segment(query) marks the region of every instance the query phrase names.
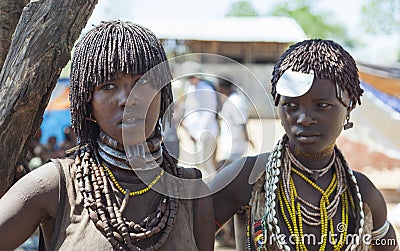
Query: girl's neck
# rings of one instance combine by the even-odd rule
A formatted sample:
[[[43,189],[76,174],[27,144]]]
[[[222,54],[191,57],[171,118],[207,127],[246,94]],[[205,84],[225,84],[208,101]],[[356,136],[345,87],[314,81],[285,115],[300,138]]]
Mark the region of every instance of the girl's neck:
[[[335,142],[333,142],[333,143],[329,145],[320,152],[316,153],[306,153],[302,151],[301,151],[299,147],[293,144],[289,143],[289,147],[291,152],[292,152],[296,159],[297,159],[304,165],[310,169],[317,170],[323,168],[327,165],[331,158],[334,152]]]

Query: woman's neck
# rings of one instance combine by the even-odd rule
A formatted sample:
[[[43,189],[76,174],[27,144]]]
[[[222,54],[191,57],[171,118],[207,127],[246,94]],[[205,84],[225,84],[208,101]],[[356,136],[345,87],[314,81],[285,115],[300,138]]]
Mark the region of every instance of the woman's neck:
[[[130,146],[127,147],[127,152],[125,152],[124,146],[120,144],[105,133],[101,131],[97,142],[98,148],[98,152],[102,160],[107,165],[112,169],[119,169],[127,171],[131,173],[134,168],[143,169],[151,169],[158,166],[162,162],[162,158],[161,139],[157,137],[153,137],[142,143],[138,145]],[[133,161],[134,159],[139,160],[139,162]]]
[[[116,140],[115,140],[106,134],[105,132],[101,131],[100,132],[99,137],[102,142],[108,146],[114,149],[119,151],[124,152],[124,148],[123,144],[120,143]]]

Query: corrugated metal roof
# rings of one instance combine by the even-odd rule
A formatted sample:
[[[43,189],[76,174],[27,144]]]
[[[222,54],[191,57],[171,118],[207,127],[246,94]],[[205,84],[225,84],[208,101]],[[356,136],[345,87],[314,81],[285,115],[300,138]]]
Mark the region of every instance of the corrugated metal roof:
[[[399,80],[400,82],[400,65],[388,66],[382,65],[378,65],[367,63],[361,62],[357,62],[357,67],[358,65],[359,70],[367,73],[382,77],[390,78]]]
[[[154,32],[159,39],[174,39],[191,40],[214,41],[247,42],[278,42],[287,43],[300,41],[306,39],[306,35],[298,23],[291,18],[287,17],[234,17],[212,18],[202,18],[198,16],[192,19],[182,18],[142,18],[134,19],[133,21],[148,28]]]

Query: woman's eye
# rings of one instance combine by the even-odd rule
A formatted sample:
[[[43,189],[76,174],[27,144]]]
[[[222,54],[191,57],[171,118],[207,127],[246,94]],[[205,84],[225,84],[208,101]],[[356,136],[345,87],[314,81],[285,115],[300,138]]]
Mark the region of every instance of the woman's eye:
[[[149,81],[147,80],[142,78],[138,80],[137,79],[136,84],[142,85],[147,83]]]
[[[110,83],[106,83],[108,84],[103,84],[101,87],[101,89],[106,90],[110,90],[115,88],[115,85],[114,85]]]

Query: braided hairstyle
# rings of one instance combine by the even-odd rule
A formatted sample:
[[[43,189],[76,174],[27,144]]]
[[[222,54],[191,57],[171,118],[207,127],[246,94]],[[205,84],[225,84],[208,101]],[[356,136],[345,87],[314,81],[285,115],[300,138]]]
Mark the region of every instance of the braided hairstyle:
[[[361,88],[358,74],[358,70],[354,59],[342,46],[335,42],[330,40],[314,39],[310,39],[295,44],[289,47],[280,58],[274,67],[272,81],[271,79],[272,89],[271,93],[275,101],[275,105],[278,104],[280,95],[276,91],[276,84],[285,71],[289,69],[307,74],[313,71],[316,78],[330,80],[334,82],[343,90],[347,90],[351,101],[351,108],[355,107],[356,103],[361,104],[360,98],[363,92]]]
[[[134,75],[147,73],[146,77],[150,78],[152,84],[159,90],[161,89],[161,100],[159,122],[165,123],[164,117],[169,121],[172,116],[172,109],[167,109],[173,100],[170,82],[172,78],[164,49],[159,41],[151,31],[143,27],[133,23],[125,21],[110,21],[108,22],[103,22],[88,32],[80,41],[77,45],[73,56],[70,77],[70,81],[71,123],[77,136],[80,145],[93,142],[98,136],[100,128],[97,124],[87,119],[91,116],[92,110],[91,104],[93,89],[100,83],[112,80],[119,73]]]

